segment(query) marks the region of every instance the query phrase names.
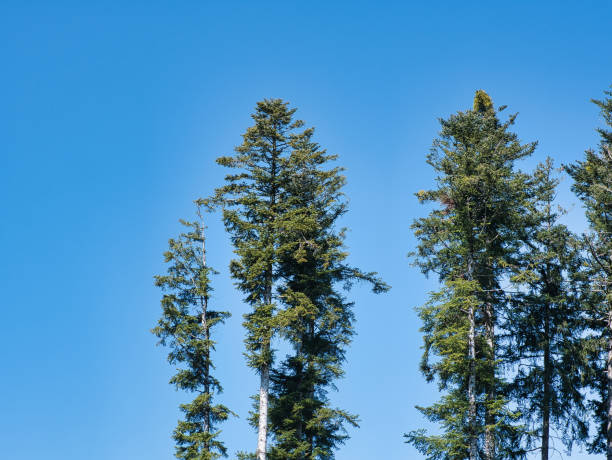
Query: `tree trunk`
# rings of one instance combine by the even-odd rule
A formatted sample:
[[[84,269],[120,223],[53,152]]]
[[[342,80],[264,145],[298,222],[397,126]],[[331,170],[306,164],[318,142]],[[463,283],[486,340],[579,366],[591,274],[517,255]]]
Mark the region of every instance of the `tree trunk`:
[[[269,335],[262,347],[262,354],[266,359],[265,364],[261,366],[260,371],[259,417],[258,422],[257,460],[266,460],[267,452],[268,418],[269,386],[269,379],[271,363],[268,361],[270,353],[270,342],[271,338]],[[273,138],[272,145],[271,173],[272,189],[270,195],[269,209],[270,213],[270,220],[269,224],[273,225],[275,209],[277,197],[277,187],[275,182],[277,173],[277,158],[280,152],[277,149],[277,141]],[[266,269],[265,282],[264,303],[268,305],[272,305],[272,293],[274,281],[273,276],[273,263],[270,263]]]
[[[468,321],[469,325],[468,340],[468,351],[469,367],[468,388],[469,416],[470,439],[469,440],[469,460],[478,460],[478,447],[477,443],[478,437],[476,431],[477,414],[476,397],[476,331],[475,310],[473,304],[468,307]],[[470,255],[467,262],[467,279],[472,282],[473,276],[473,262]]]
[[[489,372],[489,380],[487,387],[485,409],[485,440],[484,453],[486,460],[495,460],[495,434],[491,427],[496,422],[495,415],[491,413],[490,406],[494,401],[496,396],[495,387],[495,352],[493,307],[490,302],[485,305],[485,318],[486,340],[490,352],[489,363],[490,367]]]
[[[258,433],[257,456],[257,460],[266,460],[267,450],[268,411],[269,383],[269,373],[270,369],[269,365],[265,365],[261,369],[260,391],[259,396],[259,420]]]
[[[543,393],[542,416],[542,435],[541,460],[548,460],[549,456],[550,419],[551,391],[551,361],[550,338],[550,329],[549,306],[547,302],[545,309],[545,319],[544,331],[545,335],[544,340],[544,372]]]
[[[202,307],[201,318],[201,324],[204,334],[204,338],[206,342],[206,357],[205,355],[206,362],[204,372],[204,391],[209,397],[208,407],[206,409],[203,422],[203,429],[205,433],[209,433],[211,429],[210,391],[209,378],[210,373],[209,358],[209,350],[208,346],[209,336],[209,329],[207,323],[207,313],[208,297],[204,296],[201,300]],[[202,243],[202,265],[205,270],[206,268],[206,250],[205,241],[204,224],[202,223],[201,233]],[[206,450],[209,451],[210,447],[207,441],[204,444]]]
[[[204,432],[209,434],[211,426],[211,415],[210,406],[211,402],[210,387],[209,383],[210,379],[209,377],[210,373],[209,364],[209,352],[207,344],[207,349],[205,358],[207,362],[205,365],[204,374],[205,383],[204,388],[205,393],[209,395],[208,405],[204,418]],[[204,331],[204,338],[207,343],[208,344],[209,338],[209,330],[208,330],[206,313],[207,307],[207,297],[204,300],[203,312],[201,317],[202,319],[201,323]],[[209,449],[208,443],[205,443],[206,448]]]
[[[302,391],[303,389],[302,384],[303,386],[304,375],[302,363],[303,343],[306,338],[304,334],[300,339],[297,344],[296,356],[297,356],[299,364],[296,370],[296,378],[298,387],[298,399],[301,401],[304,395]],[[303,419],[304,409],[302,408],[299,415],[296,428],[296,438],[300,444],[303,439],[304,435],[304,430]],[[301,454],[298,460],[304,460],[304,456],[305,455]]]
[[[210,377],[209,354],[210,352],[208,347],[209,339],[209,330],[207,324],[207,306],[208,300],[206,297],[204,300],[204,305],[202,315],[202,325],[204,332],[204,338],[207,344],[206,347],[207,347],[206,354],[205,358],[207,362],[205,366],[204,375],[205,383],[205,387],[204,389],[205,393],[209,395],[208,406],[206,409],[204,420],[204,432],[209,433],[211,429],[211,412],[210,407],[212,402],[211,400],[212,396],[210,393]],[[205,443],[207,449],[209,448],[208,443]]]
[[[470,460],[478,460],[478,451],[476,429],[476,371],[475,366],[476,362],[475,329],[475,322],[474,307],[470,305],[468,312],[469,329],[468,340],[469,372],[468,388],[470,433],[469,452]]]
[[[266,460],[267,452],[268,416],[269,386],[270,363],[268,362],[270,351],[270,339],[268,335],[268,339],[264,341],[261,352],[265,359],[265,364],[261,366],[260,371],[259,415],[258,426],[257,460]],[[264,302],[269,306],[272,302],[272,268],[270,267],[266,276],[266,285],[264,297]]]

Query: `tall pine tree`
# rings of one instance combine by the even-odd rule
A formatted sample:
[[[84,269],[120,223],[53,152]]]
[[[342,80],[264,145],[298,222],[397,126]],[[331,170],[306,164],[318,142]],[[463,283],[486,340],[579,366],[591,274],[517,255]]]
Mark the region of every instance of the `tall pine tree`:
[[[214,396],[222,391],[221,385],[211,372],[214,368],[211,357],[215,342],[211,338],[211,329],[230,315],[226,312],[210,310],[208,306],[211,290],[209,277],[213,271],[206,263],[204,227],[197,222],[180,221],[188,230],[177,238],[169,240],[169,248],[165,255],[165,260],[169,265],[166,275],[155,276],[155,284],[163,289],[162,306],[162,316],[152,332],[160,339],[159,343],[171,347],[168,359],[171,364],[181,365],[170,381],[179,389],[197,394],[190,403],[180,405],[185,418],[178,423],[173,436],[176,442],[176,457],[185,460],[211,460],[226,456],[226,448],[219,438],[218,424],[228,418],[231,412],[226,406],[214,403]]]
[[[588,342],[591,364],[591,385],[598,398],[590,403],[595,419],[598,424],[597,434],[590,445],[590,452],[607,454],[607,460],[612,460],[612,90],[607,90],[605,99],[592,101],[600,108],[606,127],[598,129],[601,139],[598,150],[586,150],[585,159],[567,167],[568,172],[574,181],[573,190],[582,201],[586,209],[586,216],[590,226],[590,231],[584,238],[588,260],[589,278],[591,282],[587,298],[589,327]]]
[[[511,307],[507,311],[503,328],[509,338],[505,346],[503,361],[516,369],[510,389],[510,393],[521,413],[521,421],[527,426],[526,447],[531,451],[538,449],[542,460],[548,460],[551,448],[551,435],[557,433],[569,449],[574,441],[584,441],[588,435],[585,413],[583,386],[585,355],[581,339],[584,329],[581,300],[582,259],[578,241],[566,227],[558,222],[561,212],[554,203],[558,181],[555,177],[552,160],[548,158],[545,163],[538,166],[528,186],[532,202],[525,214],[521,240],[524,247],[514,264],[514,274],[511,279],[517,291],[512,294]]]
[[[490,98],[484,91],[476,91],[473,110],[458,113],[441,122],[441,132],[426,160],[437,173],[437,188],[417,193],[420,202],[435,202],[439,206],[426,217],[417,220],[412,226],[419,241],[416,262],[425,274],[436,273],[443,284],[440,291],[431,295],[427,304],[418,311],[423,322],[424,352],[421,369],[428,381],[436,380],[443,395],[439,402],[429,407],[419,408],[429,420],[441,423],[442,435],[429,435],[422,429],[407,434],[407,441],[430,459],[478,459],[493,460],[520,457],[519,441],[520,431],[514,425],[515,415],[509,410],[497,358],[499,339],[495,331],[506,302],[502,282],[508,271],[508,265],[517,252],[517,226],[526,205],[525,176],[515,171],[514,162],[533,153],[536,144],[522,145],[508,128],[514,123],[515,115],[502,123],[498,118]]]

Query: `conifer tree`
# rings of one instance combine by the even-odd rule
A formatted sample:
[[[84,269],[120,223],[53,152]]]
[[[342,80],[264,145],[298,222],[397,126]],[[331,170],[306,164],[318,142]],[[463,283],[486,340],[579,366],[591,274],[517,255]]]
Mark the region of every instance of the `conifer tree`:
[[[415,261],[425,274],[436,273],[443,285],[440,291],[431,295],[427,304],[418,310],[423,323],[424,351],[421,369],[428,381],[436,380],[443,395],[439,402],[429,407],[419,408],[427,418],[440,423],[443,432],[439,435],[429,435],[422,429],[407,434],[407,441],[430,459],[486,459],[519,458],[521,454],[519,447],[521,431],[514,424],[515,415],[509,410],[497,358],[499,338],[494,332],[506,303],[502,281],[508,270],[508,265],[517,252],[517,226],[526,205],[525,176],[514,170],[515,161],[531,154],[536,144],[522,145],[508,128],[514,123],[515,115],[502,123],[498,118],[490,98],[483,90],[475,94],[473,110],[458,113],[441,122],[441,132],[426,160],[437,173],[437,188],[417,193],[419,201],[437,203],[439,207],[412,225],[419,243]]]
[[[551,429],[560,434],[565,447],[571,448],[573,441],[584,441],[589,434],[585,418],[583,384],[585,357],[581,339],[584,329],[580,295],[582,259],[577,239],[566,227],[558,222],[561,210],[557,210],[554,203],[558,181],[553,175],[553,164],[550,158],[545,163],[538,166],[529,184],[531,203],[524,217],[522,241],[525,247],[516,261],[512,282],[518,290],[512,294],[512,303],[506,314],[503,328],[509,338],[505,345],[504,361],[517,369],[509,390],[522,415],[521,420],[528,428],[526,437],[528,450],[540,449],[541,460],[548,460],[551,449]]]
[[[260,393],[257,403],[258,448],[255,457],[262,460],[269,454],[272,459],[332,459],[335,447],[345,439],[344,424],[355,424],[356,417],[344,411],[330,407],[326,394],[335,379],[342,375],[341,365],[352,331],[352,304],[346,301],[335,287],[339,283],[349,286],[355,280],[371,281],[376,292],[384,291],[387,287],[371,273],[363,273],[345,264],[346,253],[342,249],[343,231],[337,232],[333,226],[345,209],[340,190],[345,181],[340,168],[323,169],[326,163],[335,159],[312,141],[313,129],[302,129],[304,122],[292,119],[295,111],[279,98],[258,103],[253,118],[255,122],[243,136],[245,142],[236,149],[236,156],[218,158],[218,163],[239,171],[226,177],[226,185],[218,189],[213,197],[201,203],[212,207],[221,206],[226,227],[231,235],[237,257],[231,264],[232,276],[254,310],[245,317],[247,352],[250,366],[257,370],[261,377]],[[276,370],[271,342],[274,336],[291,340],[296,354],[288,357]],[[268,430],[275,443],[268,449]],[[270,377],[272,377],[272,397],[270,401]],[[252,458],[250,454],[241,454],[241,458]]]
[[[267,455],[270,372],[274,356],[271,343],[278,330],[277,314],[278,309],[279,251],[281,233],[286,204],[281,198],[282,189],[287,180],[287,158],[292,138],[301,134],[297,133],[303,122],[292,120],[295,109],[290,109],[286,103],[278,98],[259,102],[253,115],[254,125],[248,128],[243,136],[243,143],[235,148],[235,156],[224,156],[217,159],[218,164],[237,170],[235,174],[226,175],[226,184],[216,190],[213,198],[200,200],[200,204],[212,207],[222,206],[225,226],[231,237],[237,258],[230,263],[230,270],[238,288],[245,295],[245,299],[253,308],[245,317],[244,325],[247,331],[246,343],[248,364],[260,374],[260,386],[258,400],[258,438],[256,454],[257,460],[265,460]]]
[[[588,256],[588,273],[591,283],[587,297],[589,328],[587,344],[590,356],[591,380],[592,389],[597,395],[597,399],[591,402],[591,408],[598,425],[597,434],[590,445],[589,451],[595,453],[605,453],[608,460],[612,460],[612,90],[607,90],[605,99],[592,101],[600,108],[606,127],[598,129],[601,139],[598,150],[586,150],[585,159],[565,168],[574,180],[573,190],[582,201],[586,209],[586,215],[591,231],[583,237]]]
[[[333,155],[329,155],[311,139],[315,130],[311,128],[289,140],[291,150],[287,163],[288,177],[281,196],[286,205],[285,216],[282,221],[279,270],[285,280],[278,290],[284,309],[277,314],[282,335],[293,346],[293,351],[272,374],[272,394],[270,410],[271,429],[275,442],[270,452],[270,459],[325,460],[334,458],[334,449],[346,439],[345,424],[356,426],[358,418],[343,410],[331,407],[327,394],[334,387],[334,381],[343,375],[342,364],[353,333],[353,304],[345,299],[341,291],[342,287],[348,289],[354,281],[370,282],[375,293],[389,289],[374,273],[365,273],[346,264],[347,253],[343,247],[344,229],[336,228],[338,218],[347,211],[341,190],[346,181],[339,167],[327,168],[327,164],[337,158]]]
[[[177,238],[169,240],[169,249],[165,254],[165,260],[169,265],[167,274],[155,277],[155,284],[164,291],[161,303],[163,312],[157,326],[151,331],[160,339],[159,343],[171,347],[168,359],[171,364],[182,365],[170,381],[176,388],[198,394],[191,402],[179,406],[185,417],[178,423],[173,436],[176,442],[176,457],[185,460],[211,460],[227,456],[225,446],[219,439],[218,424],[227,419],[232,412],[224,405],[214,403],[214,396],[222,391],[220,383],[211,373],[214,368],[211,357],[215,342],[211,338],[211,329],[229,316],[227,312],[210,310],[208,306],[211,290],[209,276],[213,271],[206,263],[204,227],[197,222],[180,221],[188,230]]]

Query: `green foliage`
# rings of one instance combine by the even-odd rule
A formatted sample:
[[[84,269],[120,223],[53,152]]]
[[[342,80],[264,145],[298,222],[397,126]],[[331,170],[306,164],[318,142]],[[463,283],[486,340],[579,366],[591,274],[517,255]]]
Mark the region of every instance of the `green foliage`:
[[[165,254],[165,262],[169,264],[167,274],[155,277],[155,284],[163,289],[162,306],[162,316],[152,331],[160,339],[159,343],[170,348],[168,360],[171,364],[181,365],[170,381],[176,388],[198,394],[191,402],[179,406],[185,418],[179,422],[173,434],[177,444],[175,457],[186,460],[212,460],[226,455],[226,448],[218,438],[219,432],[215,427],[233,413],[225,406],[213,403],[214,395],[222,391],[220,383],[211,373],[212,366],[211,353],[214,348],[214,342],[210,337],[210,330],[230,315],[226,312],[214,311],[207,308],[211,290],[209,276],[213,270],[204,264],[203,229],[199,223],[180,221],[189,229],[177,238],[169,240],[169,249]]]
[[[610,150],[612,143],[612,85],[610,90],[604,91],[604,93],[607,97],[602,100],[593,99],[592,102],[600,108],[600,113],[607,127],[600,128],[597,130],[601,137],[600,147],[605,150],[605,149]]]
[[[597,396],[590,404],[591,411],[598,425],[596,436],[591,441],[589,451],[595,453],[605,453],[612,442],[612,429],[608,431],[609,419],[609,380],[612,380],[608,353],[611,352],[612,326],[611,316],[612,312],[612,237],[612,160],[612,91],[605,91],[607,98],[592,101],[600,108],[606,127],[598,129],[601,139],[598,150],[587,150],[584,160],[565,167],[574,181],[572,188],[583,203],[591,231],[582,238],[587,254],[586,268],[589,285],[584,295],[583,303],[587,309],[588,332],[585,342],[590,368],[589,382],[592,390]]]
[[[273,363],[273,352],[270,346],[272,338],[277,330],[276,315],[278,309],[276,295],[274,291],[275,284],[281,275],[278,270],[280,236],[283,229],[283,220],[286,204],[281,198],[281,191],[288,178],[288,171],[286,166],[288,150],[297,130],[302,126],[302,122],[291,120],[295,109],[289,109],[288,104],[278,99],[260,101],[253,116],[254,125],[248,128],[243,136],[243,143],[235,149],[236,155],[217,158],[219,164],[238,171],[234,174],[227,175],[225,185],[217,189],[212,198],[198,201],[209,208],[222,207],[225,227],[230,234],[237,258],[231,261],[230,270],[239,290],[245,294],[245,301],[253,306],[253,311],[245,316],[244,326],[247,330],[246,346],[249,365],[258,370]]]
[[[425,274],[436,273],[445,285],[440,292],[432,294],[428,303],[418,311],[424,325],[424,353],[421,369],[428,381],[436,380],[444,394],[439,402],[430,407],[420,409],[428,419],[441,424],[442,434],[430,437],[423,431],[413,431],[407,435],[407,440],[429,459],[457,459],[482,457],[487,459],[518,458],[524,455],[520,447],[521,427],[515,423],[517,415],[509,410],[505,383],[502,379],[496,354],[501,339],[494,333],[506,305],[506,296],[501,284],[518,252],[517,231],[528,202],[525,189],[527,177],[513,169],[515,161],[530,155],[535,148],[535,144],[522,145],[509,129],[515,117],[503,123],[497,118],[486,93],[478,91],[475,98],[475,110],[456,114],[441,122],[442,129],[427,159],[437,174],[437,188],[417,193],[420,202],[435,202],[439,205],[427,217],[416,220],[412,227],[419,242],[416,255],[416,264]]]
[[[438,379],[438,388],[446,393],[439,402],[429,407],[417,407],[429,420],[439,422],[443,430],[442,435],[429,435],[423,430],[417,430],[406,435],[407,440],[429,459],[452,460],[469,458],[470,437],[483,435],[484,425],[474,427],[468,419],[469,405],[466,383],[469,377],[471,360],[467,352],[468,337],[470,326],[467,313],[470,307],[477,308],[480,304],[478,297],[480,289],[477,282],[459,279],[455,281],[446,281],[442,290],[431,294],[428,303],[418,309],[419,316],[423,322],[421,330],[424,334],[424,352],[421,363],[421,371],[429,382]],[[482,374],[484,361],[480,360],[477,364],[478,370]],[[431,356],[438,358],[432,361]]]
[[[212,198],[200,202],[211,207],[221,206],[226,227],[231,235],[237,257],[229,266],[233,277],[253,309],[245,318],[247,354],[250,366],[256,369],[272,367],[269,427],[274,443],[269,450],[270,459],[333,459],[333,450],[346,439],[345,424],[356,425],[356,417],[342,410],[329,407],[328,390],[333,388],[333,381],[342,375],[341,365],[353,331],[352,303],[346,301],[338,289],[338,285],[348,288],[355,281],[371,282],[376,293],[388,289],[373,273],[364,273],[345,264],[347,254],[343,247],[344,230],[335,228],[336,221],[347,209],[340,192],[345,180],[339,167],[324,167],[336,157],[329,155],[312,140],[314,128],[303,129],[304,122],[293,119],[294,111],[283,101],[276,99],[258,103],[253,119],[255,124],[246,131],[243,144],[236,148],[236,156],[217,159],[220,164],[238,170],[236,174],[226,176],[226,185],[218,189]],[[288,340],[294,348],[294,353],[273,369],[274,355],[270,345],[274,336]],[[256,414],[252,414],[251,423],[257,424]],[[241,453],[242,458],[251,458],[249,453]]]
[[[224,185],[216,190],[212,198],[199,200],[199,204],[213,209],[221,206],[226,229],[230,234],[236,256],[230,263],[230,272],[238,288],[245,296],[245,301],[252,306],[251,312],[245,315],[243,324],[247,332],[245,341],[248,364],[260,374],[260,395],[266,402],[269,394],[269,374],[274,361],[274,351],[271,346],[272,340],[282,327],[277,319],[278,305],[277,281],[284,275],[279,271],[280,240],[285,224],[287,205],[281,194],[290,177],[287,161],[288,155],[303,123],[292,119],[295,109],[289,109],[288,104],[279,99],[259,101],[253,115],[254,125],[248,128],[243,136],[243,143],[235,148],[235,155],[217,158],[217,163],[237,171],[226,176]],[[267,404],[262,404],[258,407],[259,415],[259,425],[257,454],[265,458],[267,447]]]
[[[493,103],[489,95],[483,90],[477,90],[475,94],[473,105],[473,111],[484,114],[491,114],[494,112],[494,108]]]
[[[574,180],[573,189],[584,204],[591,231],[580,240],[558,221],[562,211],[553,207],[558,180],[553,177],[552,159],[538,166],[532,176],[516,171],[515,162],[531,155],[537,144],[522,144],[511,130],[515,115],[502,122],[487,92],[477,90],[472,109],[441,120],[441,130],[426,161],[437,173],[435,188],[415,193],[421,203],[434,203],[431,213],[411,225],[418,242],[414,263],[427,275],[435,272],[442,286],[418,310],[424,342],[420,369],[428,382],[435,382],[442,396],[430,407],[416,407],[429,420],[440,425],[437,435],[418,429],[405,435],[407,441],[430,460],[525,459],[528,452],[540,449],[546,459],[552,432],[559,434],[569,451],[575,442],[585,443],[589,452],[612,454],[611,386],[612,371],[612,89],[603,100],[594,100],[607,126],[598,130],[601,140],[598,150],[587,150],[584,160],[564,168]],[[258,102],[252,121],[234,155],[219,157],[217,163],[233,170],[211,198],[199,200],[198,205],[221,210],[237,256],[230,263],[230,273],[252,309],[244,318],[247,363],[262,376],[262,394],[269,395],[269,413],[251,413],[251,424],[268,419],[271,442],[266,455],[272,460],[334,460],[337,448],[348,438],[347,427],[359,425],[357,416],[330,404],[329,393],[344,373],[343,366],[354,331],[353,304],[345,296],[355,282],[368,282],[376,294],[389,289],[376,273],[363,272],[347,263],[345,231],[338,222],[348,208],[342,192],[345,180],[335,158],[313,141],[314,130],[294,118],[295,110],[279,98]],[[233,413],[214,400],[223,389],[213,374],[211,330],[230,314],[208,309],[211,270],[205,262],[203,229],[199,223],[183,222],[188,230],[169,242],[167,274],[156,277],[156,285],[163,289],[162,317],[152,332],[170,349],[167,360],[178,368],[170,382],[178,389],[196,394],[193,400],[180,406],[183,415],[174,432],[177,459],[213,460],[227,455],[218,426]],[[292,350],[277,361],[272,341],[285,340]],[[590,433],[587,418],[589,411],[599,426]],[[253,460],[258,454],[239,451],[238,459]]]
[[[286,164],[289,179],[283,186],[282,199],[286,206],[283,219],[279,250],[280,258],[279,269],[284,281],[278,288],[284,309],[278,313],[278,323],[283,337],[293,345],[293,351],[272,374],[272,394],[270,414],[270,424],[275,443],[270,451],[270,459],[334,459],[334,449],[346,439],[345,424],[357,426],[357,417],[343,410],[330,407],[327,392],[334,387],[334,381],[343,375],[342,364],[353,333],[353,304],[345,300],[340,288],[349,288],[354,281],[370,282],[375,292],[384,292],[389,288],[372,273],[364,273],[346,264],[347,253],[343,246],[344,229],[336,229],[336,221],[347,209],[341,190],[346,180],[338,167],[325,167],[336,157],[328,154],[312,141],[313,129],[308,129],[289,140],[291,151]]]
[[[516,369],[509,391],[522,415],[521,420],[528,427],[526,448],[544,450],[545,459],[550,448],[553,428],[569,449],[575,441],[584,441],[588,435],[583,394],[585,370],[587,364],[583,341],[584,327],[581,291],[583,287],[582,260],[579,241],[564,225],[557,223],[562,209],[555,209],[554,203],[558,181],[553,175],[553,164],[550,158],[537,167],[529,183],[531,204],[524,216],[521,239],[524,247],[515,263],[511,280],[516,290],[512,295],[512,307],[508,309],[503,327],[509,338],[504,348],[504,361]]]

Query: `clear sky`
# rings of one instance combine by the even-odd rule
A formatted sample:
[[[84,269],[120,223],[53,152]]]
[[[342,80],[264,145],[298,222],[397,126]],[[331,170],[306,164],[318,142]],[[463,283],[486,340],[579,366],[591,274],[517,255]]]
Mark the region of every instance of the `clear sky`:
[[[338,156],[346,170],[350,208],[345,220],[352,263],[366,270],[377,270],[394,289],[378,297],[361,288],[353,290],[357,332],[334,403],[361,416],[361,426],[336,456],[338,460],[420,459],[419,453],[403,443],[402,433],[427,425],[413,406],[433,402],[437,392],[418,372],[421,338],[414,309],[436,285],[410,266],[406,255],[415,244],[408,225],[424,213],[412,193],[431,186],[433,175],[424,158],[438,129],[437,119],[470,107],[475,89],[486,89],[497,105],[508,104],[510,112],[520,112],[515,128],[523,141],[540,141],[535,158],[520,166],[529,168],[549,154],[559,163],[573,161],[597,141],[598,111],[588,99],[600,97],[612,81],[611,1],[424,2],[209,2],[197,1],[46,2],[0,1],[0,153],[1,242],[4,263],[0,264],[2,292],[0,407],[0,457],[7,460],[159,460],[173,458],[171,432],[179,415],[177,405],[185,397],[166,384],[173,370],[150,332],[161,312],[153,275],[164,271],[162,256],[169,238],[179,230],[178,219],[193,217],[192,201],[222,183],[224,172],[213,160],[239,144],[255,102],[275,96],[289,100],[307,124],[317,126],[316,141]],[[234,315],[220,331],[216,361],[225,392],[221,400],[241,416],[223,426],[223,437],[231,452],[254,449],[257,437],[244,420],[259,381],[243,360],[241,316],[246,310],[227,273],[232,248],[217,216],[208,221],[209,262],[219,270],[213,304],[229,309]],[[574,230],[583,230],[583,217],[565,179],[558,197],[571,209],[567,220]],[[591,458],[574,452],[573,459]]]

